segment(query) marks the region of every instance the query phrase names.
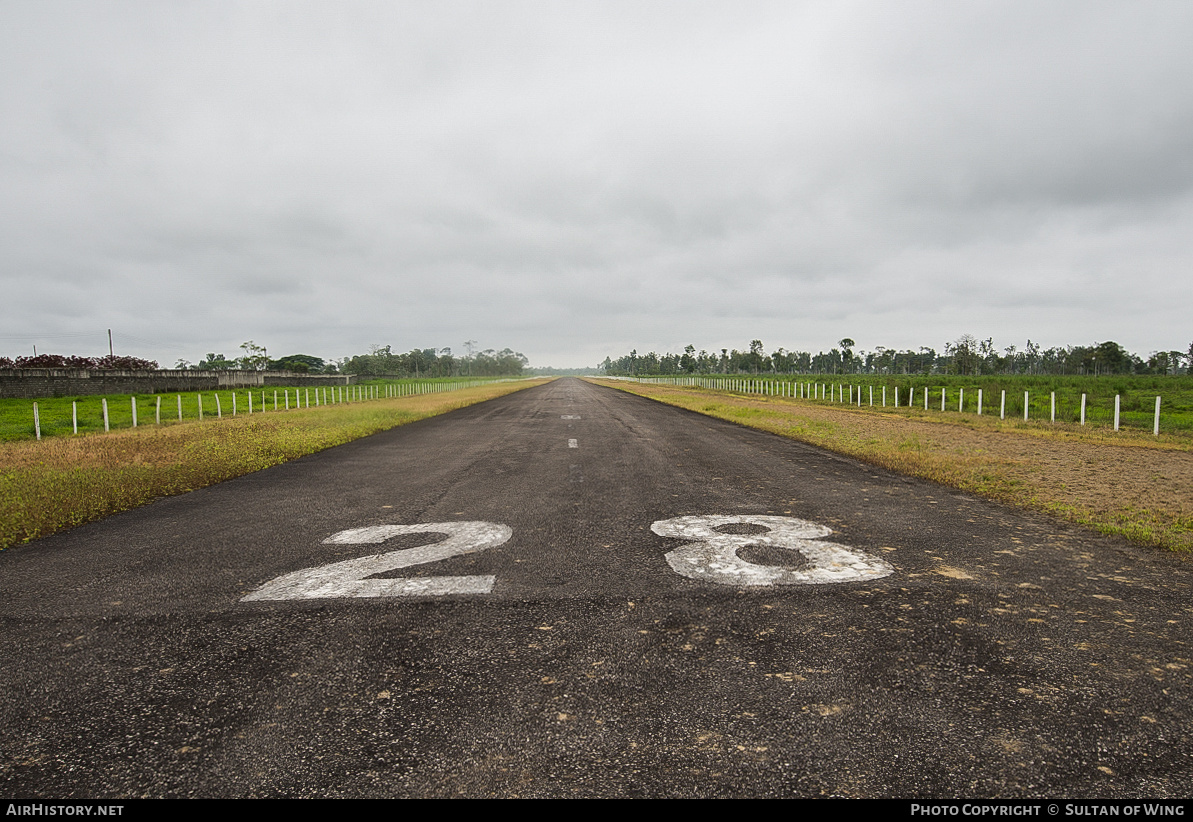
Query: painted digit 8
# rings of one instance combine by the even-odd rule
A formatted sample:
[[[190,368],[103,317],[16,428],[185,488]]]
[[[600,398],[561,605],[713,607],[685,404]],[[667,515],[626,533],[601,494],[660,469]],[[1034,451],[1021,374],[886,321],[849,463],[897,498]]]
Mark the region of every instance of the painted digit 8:
[[[763,515],[704,515],[680,517],[653,523],[650,530],[661,536],[689,540],[687,544],[666,554],[667,561],[676,572],[692,579],[734,586],[758,586],[816,584],[877,579],[893,574],[894,568],[883,560],[847,546],[823,541],[818,538],[830,535],[831,529],[819,524],[795,518]],[[798,551],[808,562],[808,567],[801,569],[750,563],[736,555],[738,550],[750,546],[768,546]],[[730,534],[714,530],[727,525],[757,525],[770,529],[765,534]]]

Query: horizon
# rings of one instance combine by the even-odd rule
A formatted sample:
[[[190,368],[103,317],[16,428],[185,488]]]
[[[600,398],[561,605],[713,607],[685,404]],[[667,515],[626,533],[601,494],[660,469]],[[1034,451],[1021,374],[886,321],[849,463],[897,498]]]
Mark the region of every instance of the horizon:
[[[937,346],[967,333],[1009,344],[1084,345],[1110,338],[1143,357],[1193,339],[1186,306],[1193,302],[1193,86],[1193,6],[1151,2],[1115,4],[1009,2],[986,6],[825,2],[674,5],[660,2],[255,4],[90,6],[18,0],[0,6],[0,171],[6,183],[0,194],[0,354],[107,352],[106,328],[120,352],[168,363],[235,351],[242,341],[339,360],[378,345],[463,349],[465,341],[523,352],[536,367],[584,368],[633,349],[673,353],[697,338],[711,351],[749,343],[812,351],[848,335],[867,348]]]

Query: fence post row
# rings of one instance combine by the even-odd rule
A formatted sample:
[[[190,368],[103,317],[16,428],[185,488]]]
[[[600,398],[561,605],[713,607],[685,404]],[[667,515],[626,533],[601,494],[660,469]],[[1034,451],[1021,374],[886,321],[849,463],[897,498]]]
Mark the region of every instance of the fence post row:
[[[808,399],[863,406],[862,385],[754,379],[742,380],[719,378],[652,378],[630,377],[639,382],[668,383],[672,385],[693,386],[746,394],[757,394],[795,399]],[[461,383],[416,383],[379,386],[332,386],[329,399],[327,387],[315,387],[315,406],[460,390],[480,384],[472,381]],[[295,388],[294,409],[311,408],[311,391]],[[1115,394],[1113,430],[1121,430],[1122,394]],[[1152,431],[1158,437],[1162,397],[1155,396]],[[1080,399],[1079,420],[1081,427],[1087,424],[1088,394],[1083,392]],[[1049,400],[1049,420],[1055,424],[1057,407],[1056,392],[1051,390]],[[139,427],[139,417],[137,397],[130,398],[132,427]],[[102,397],[104,431],[110,431],[111,425],[107,397]],[[35,437],[41,440],[39,403],[33,402]],[[72,401],[72,432],[78,434],[78,401]],[[1006,419],[1006,389],[1000,390],[999,419]],[[984,389],[978,388],[976,414],[984,415]],[[1030,391],[1024,391],[1024,421],[1030,421]],[[161,425],[161,395],[155,398],[155,424]],[[964,413],[964,387],[958,387],[958,413]],[[915,407],[915,386],[909,388],[906,408]],[[183,421],[182,396],[176,394],[177,420]],[[197,417],[203,419],[202,393],[196,393]],[[222,419],[222,405],[219,393],[214,392],[217,417]],[[868,385],[868,405],[875,407],[874,385]],[[947,387],[941,387],[941,411],[946,411]],[[254,413],[253,392],[247,391],[248,414]],[[290,411],[289,389],[284,389],[283,408]],[[238,414],[237,396],[232,391],[232,417]],[[894,407],[901,407],[898,384],[894,388]],[[887,407],[886,384],[881,389],[881,406]],[[930,389],[924,387],[924,409],[928,410]],[[275,388],[273,395],[274,410],[278,410],[278,392]],[[265,409],[266,391],[261,392],[261,410]]]
[[[645,383],[698,387],[738,393],[806,399],[863,405],[862,385],[808,382],[802,380],[764,379],[740,379],[723,377],[636,377],[614,377]],[[1153,435],[1159,436],[1159,420],[1162,397],[1156,395],[1153,418]],[[1087,417],[1088,394],[1083,392],[1081,396],[1079,416],[1080,425],[1086,425]],[[1121,429],[1121,395],[1115,394],[1114,431]],[[977,388],[976,412],[979,417],[985,414],[985,389]],[[1056,391],[1051,391],[1049,397],[1049,420],[1055,424],[1057,409]],[[1001,389],[999,403],[999,420],[1006,420],[1006,389]],[[1024,391],[1023,406],[1024,421],[1030,421],[1030,391]],[[958,413],[964,413],[964,387],[958,387]],[[911,409],[915,403],[915,386],[910,386],[906,406]],[[947,408],[947,387],[941,387],[941,412]],[[899,385],[894,385],[894,407],[901,407]],[[875,407],[874,385],[867,386],[870,407]],[[881,407],[887,406],[886,385],[881,385]],[[429,386],[430,391],[452,390],[460,386]],[[924,387],[924,411],[928,410],[930,389]]]

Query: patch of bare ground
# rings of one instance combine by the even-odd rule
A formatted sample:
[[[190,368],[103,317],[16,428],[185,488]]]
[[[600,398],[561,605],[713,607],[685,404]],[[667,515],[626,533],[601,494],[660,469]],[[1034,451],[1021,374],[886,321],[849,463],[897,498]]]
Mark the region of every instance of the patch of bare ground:
[[[1182,552],[1193,550],[1193,443],[1186,437],[1079,427],[1074,425],[1001,421],[997,417],[927,412],[915,409],[869,409],[774,397],[746,396],[696,388],[602,380],[606,384],[656,400],[830,449],[899,472],[928,479],[1004,502],[1044,511],[1103,532]]]

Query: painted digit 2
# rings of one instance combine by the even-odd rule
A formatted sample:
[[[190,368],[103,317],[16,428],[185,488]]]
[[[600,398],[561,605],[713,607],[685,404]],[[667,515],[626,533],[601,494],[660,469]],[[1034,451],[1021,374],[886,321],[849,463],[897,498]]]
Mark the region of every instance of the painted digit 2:
[[[302,570],[277,577],[252,594],[243,597],[242,601],[364,597],[436,596],[448,594],[486,594],[492,591],[496,577],[489,575],[369,579],[374,575],[484,550],[505,543],[513,534],[507,525],[475,521],[406,525],[383,525],[344,530],[322,540],[324,544],[378,544],[401,534],[446,534],[444,538],[432,544],[346,560]]]
[[[879,579],[893,573],[894,567],[882,560],[850,547],[819,540],[831,533],[831,529],[816,523],[789,517],[754,515],[706,515],[680,517],[653,523],[650,530],[661,536],[687,540],[689,543],[666,554],[667,561],[676,572],[692,579],[734,586],[759,586],[813,584]],[[738,550],[750,546],[769,546],[798,551],[808,560],[808,567],[800,569],[750,563],[737,556]],[[768,528],[769,532],[757,534],[730,534],[714,530],[727,525],[756,525]]]

